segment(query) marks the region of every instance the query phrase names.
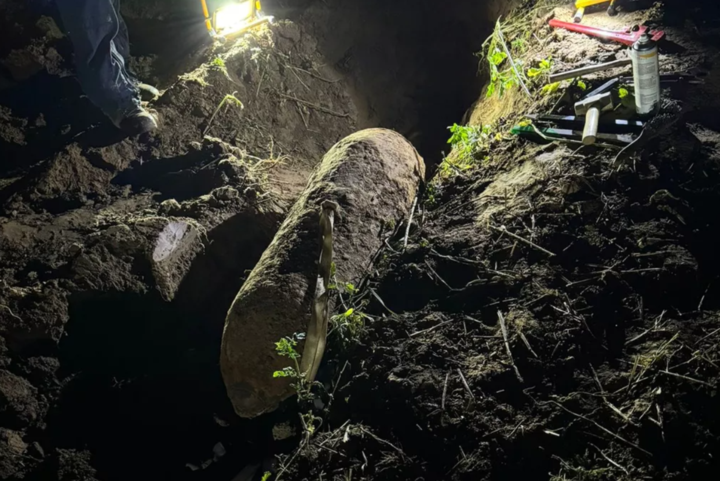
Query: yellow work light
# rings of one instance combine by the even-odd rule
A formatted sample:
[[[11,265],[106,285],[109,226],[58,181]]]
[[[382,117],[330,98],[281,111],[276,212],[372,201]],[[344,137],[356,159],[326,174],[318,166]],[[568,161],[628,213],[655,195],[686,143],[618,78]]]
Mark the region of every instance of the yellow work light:
[[[243,33],[250,29],[266,22],[270,21],[272,17],[265,16],[261,10],[261,5],[259,0],[244,0],[226,1],[220,6],[212,11],[209,10],[207,0],[201,0],[207,29],[212,36],[223,40]]]
[[[586,8],[600,4],[609,3],[609,6],[607,11],[608,15],[612,16],[617,15],[616,0],[576,0],[575,5],[577,10],[573,20],[577,23],[581,23]]]

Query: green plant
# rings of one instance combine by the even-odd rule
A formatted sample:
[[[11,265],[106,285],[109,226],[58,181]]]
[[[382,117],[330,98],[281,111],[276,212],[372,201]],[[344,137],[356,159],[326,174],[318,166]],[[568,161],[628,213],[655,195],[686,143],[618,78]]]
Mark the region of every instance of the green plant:
[[[224,60],[220,57],[215,57],[211,62],[211,66],[216,69],[221,70],[226,70],[226,65]]]
[[[220,110],[224,105],[233,106],[243,109],[244,107],[243,103],[234,95],[238,92],[233,92],[233,94],[226,94],[218,105],[210,118],[206,127],[203,132],[203,138],[208,131],[209,131],[216,116]]]
[[[336,333],[344,343],[354,340],[363,330],[365,326],[365,320],[367,316],[353,308],[350,308],[342,314],[335,315],[330,318],[330,322],[332,327],[331,333]]]
[[[453,146],[454,153],[446,157],[441,164],[439,168],[441,177],[446,178],[454,171],[462,172],[468,170],[476,165],[476,160],[480,155],[488,150],[490,143],[495,136],[492,133],[492,126],[488,125],[480,126],[463,126],[455,124],[448,129],[451,131],[451,137],[447,142]]]
[[[296,349],[299,340],[304,340],[305,334],[303,333],[296,333],[291,337],[284,337],[275,343],[275,349],[277,354],[281,356],[290,358],[294,362],[294,367],[289,366],[273,373],[273,378],[281,378],[288,377],[300,379],[303,377],[300,372],[299,361],[301,354]]]
[[[478,126],[463,126],[456,124],[448,128],[452,134],[448,141],[452,146],[461,156],[466,157],[471,156],[486,146],[491,136],[492,127],[490,125]]]
[[[533,79],[538,78],[542,78],[549,73],[552,67],[552,61],[550,56],[548,58],[540,61],[537,67],[532,67],[528,69],[527,73],[527,77]]]
[[[437,205],[439,193],[438,190],[438,184],[435,180],[428,182],[425,192],[424,198],[424,202],[427,207],[431,208]]]
[[[475,55],[485,60],[490,78],[486,93],[488,98],[497,93],[500,98],[508,90],[520,84],[524,85],[526,80],[524,72],[522,59],[514,57],[511,52],[521,53],[525,51],[528,40],[532,33],[531,29],[516,29],[509,25],[498,20],[492,34],[484,41],[482,50]],[[508,44],[503,33],[506,28],[511,32],[513,37]]]
[[[265,471],[261,479],[261,481],[268,481],[271,476],[271,472],[267,471]]]
[[[546,95],[549,95],[554,93],[558,91],[560,87],[561,83],[559,82],[555,82],[550,84],[545,85],[542,89],[542,93]]]

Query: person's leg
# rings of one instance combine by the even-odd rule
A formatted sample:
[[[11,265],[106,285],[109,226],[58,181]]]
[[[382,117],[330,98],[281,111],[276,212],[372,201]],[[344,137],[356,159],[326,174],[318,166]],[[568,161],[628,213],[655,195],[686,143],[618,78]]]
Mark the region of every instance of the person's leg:
[[[116,0],[56,0],[64,26],[74,46],[77,74],[83,90],[90,100],[96,105],[118,126],[130,115],[142,110],[137,88],[125,69],[125,61],[115,42],[120,29],[120,21]]]
[[[112,0],[113,6],[118,15],[119,26],[117,35],[114,40],[117,49],[123,58],[127,66],[130,59],[130,55],[129,38],[127,26],[120,12],[120,0]]]

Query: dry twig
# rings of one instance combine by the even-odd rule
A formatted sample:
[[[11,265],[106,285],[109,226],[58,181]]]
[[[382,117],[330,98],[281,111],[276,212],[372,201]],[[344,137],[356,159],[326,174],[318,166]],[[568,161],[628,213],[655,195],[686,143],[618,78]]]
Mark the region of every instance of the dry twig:
[[[495,230],[508,235],[513,238],[546,254],[551,257],[556,256],[556,254],[520,236],[509,231],[505,225],[498,227],[491,225],[490,227]]]
[[[506,323],[502,312],[499,310],[497,311],[505,346],[508,356],[515,372],[516,376],[521,383],[524,383],[524,380],[519,371],[515,363],[509,343]]]
[[[581,414],[573,412],[561,404],[553,400],[549,401],[562,409],[573,416],[586,421],[594,425],[600,429],[607,434],[629,446],[634,448],[643,453],[649,456],[653,456],[650,452],[642,448],[636,444],[622,437],[601,425],[595,421]]]
[[[446,400],[447,388],[450,374],[449,370],[445,378],[442,396],[441,404],[441,408],[444,412],[445,408],[445,404]]]
[[[403,244],[403,250],[407,249],[408,240],[411,226],[412,225],[412,221],[417,204],[418,196],[416,195],[412,205],[411,211],[410,211],[406,227],[404,239]]]
[[[458,367],[457,371],[459,375],[463,385],[466,390],[471,397],[472,401],[475,401],[475,397],[470,388],[464,375],[461,370]]]

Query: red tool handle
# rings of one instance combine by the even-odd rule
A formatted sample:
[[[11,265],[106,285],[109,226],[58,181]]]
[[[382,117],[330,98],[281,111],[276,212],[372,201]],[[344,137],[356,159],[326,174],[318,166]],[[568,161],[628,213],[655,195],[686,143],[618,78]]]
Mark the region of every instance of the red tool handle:
[[[585,34],[595,37],[615,41],[630,46],[634,44],[647,29],[647,26],[640,26],[637,30],[630,33],[626,31],[607,30],[580,24],[560,21],[552,18],[549,23],[550,26],[556,28],[562,28],[567,30]],[[660,40],[654,37],[653,40]],[[655,32],[662,34],[664,32]]]

